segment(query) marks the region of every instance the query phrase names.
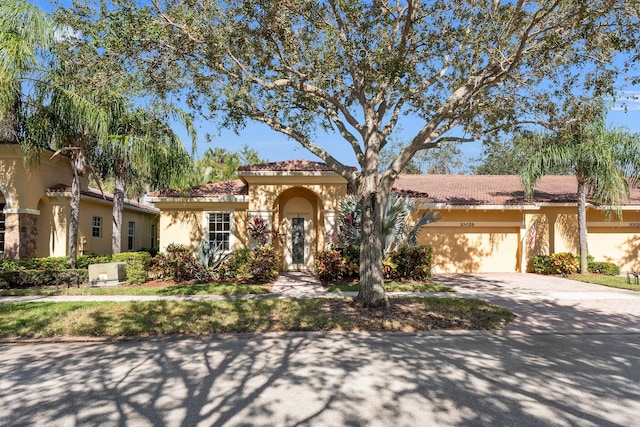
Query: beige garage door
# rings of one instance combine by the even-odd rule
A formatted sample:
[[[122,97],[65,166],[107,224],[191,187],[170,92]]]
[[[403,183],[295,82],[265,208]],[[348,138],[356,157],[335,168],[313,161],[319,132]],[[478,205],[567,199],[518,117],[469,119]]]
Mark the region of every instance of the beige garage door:
[[[493,227],[489,228],[474,227],[473,229],[468,229],[456,227],[452,228],[425,227],[420,234],[420,243],[432,245],[434,252],[434,264],[433,273],[461,273],[484,272],[514,272],[519,271],[519,229],[510,227],[498,228]]]
[[[622,272],[629,271],[636,271],[640,270],[640,234],[633,232],[637,229],[627,228],[588,227],[588,244],[589,254],[593,256],[596,261],[603,261],[612,262],[619,266]]]

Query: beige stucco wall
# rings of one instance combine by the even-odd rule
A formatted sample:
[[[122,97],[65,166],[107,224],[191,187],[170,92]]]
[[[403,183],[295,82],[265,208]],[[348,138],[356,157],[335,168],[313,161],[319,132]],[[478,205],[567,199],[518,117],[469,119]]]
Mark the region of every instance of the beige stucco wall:
[[[111,243],[113,229],[112,218],[112,206],[110,201],[82,196],[80,208],[78,254],[112,254]],[[39,214],[38,219],[37,253],[36,257],[61,256],[67,256],[68,219],[70,198],[63,196],[54,197],[42,197],[38,205]],[[158,215],[125,205],[123,215],[121,252],[128,252],[128,222],[132,220],[135,224],[134,251],[151,247],[151,225],[155,224],[159,230]],[[101,218],[102,230],[101,237],[92,237],[93,216]]]
[[[60,183],[70,185],[72,177],[68,160],[61,155],[51,159],[53,153],[48,151],[43,153],[38,164],[25,167],[23,163],[23,156],[22,149],[15,145],[0,145],[0,188],[6,200],[8,209],[36,209],[45,189],[52,187]],[[87,187],[87,179],[83,177],[81,186],[84,191]]]
[[[207,238],[208,221],[207,212],[232,212],[231,249],[233,250],[248,246],[247,215],[248,204],[244,202],[222,202],[210,201],[206,202],[194,200],[195,201],[169,202],[155,202],[156,206],[161,209],[159,225],[160,250],[164,251],[169,244],[182,244],[191,246],[195,252],[203,240]]]

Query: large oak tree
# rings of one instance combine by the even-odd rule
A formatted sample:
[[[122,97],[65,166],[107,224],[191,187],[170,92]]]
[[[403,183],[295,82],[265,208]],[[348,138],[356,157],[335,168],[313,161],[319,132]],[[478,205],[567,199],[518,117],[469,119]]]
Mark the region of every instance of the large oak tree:
[[[395,179],[417,152],[437,147],[445,141],[471,140],[481,133],[527,123],[557,126],[564,110],[602,93],[610,93],[616,76],[615,55],[633,44],[637,28],[638,0],[549,0],[539,1],[435,0],[357,1],[347,0],[207,0],[178,2],[163,0],[142,1],[120,0],[113,5],[103,2],[93,7],[85,0],[60,16],[90,41],[101,44],[106,59],[126,61],[158,95],[183,94],[188,104],[224,126],[242,127],[246,120],[259,121],[293,139],[327,163],[356,189],[362,208],[361,283],[358,301],[367,306],[386,304],[382,272],[381,216]],[[421,123],[413,138],[405,144],[388,167],[379,174],[379,155],[405,118]],[[358,163],[357,171],[335,158],[333,146],[326,144],[318,131],[338,134],[353,151]]]

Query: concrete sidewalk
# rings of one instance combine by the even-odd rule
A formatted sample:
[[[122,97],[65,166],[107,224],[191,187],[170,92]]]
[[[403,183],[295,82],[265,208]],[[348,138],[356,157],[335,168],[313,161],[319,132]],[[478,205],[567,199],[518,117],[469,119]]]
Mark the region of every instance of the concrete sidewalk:
[[[456,292],[426,293],[407,292],[389,293],[389,297],[416,296],[471,298],[481,299],[508,309],[515,313],[517,317],[506,326],[508,331],[534,332],[600,333],[605,332],[640,333],[640,293],[583,283],[563,278],[522,273],[488,273],[484,274],[459,274],[437,275],[432,278],[433,282],[452,286]],[[290,272],[279,276],[272,286],[271,293],[254,295],[203,295],[181,296],[36,296],[0,297],[1,302],[121,301],[177,301],[281,298],[354,297],[357,292],[328,293],[316,278],[304,272]]]

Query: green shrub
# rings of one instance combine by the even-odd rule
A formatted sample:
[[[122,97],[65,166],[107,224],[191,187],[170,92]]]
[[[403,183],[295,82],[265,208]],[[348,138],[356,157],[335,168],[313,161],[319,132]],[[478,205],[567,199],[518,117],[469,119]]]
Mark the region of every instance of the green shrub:
[[[126,262],[126,273],[128,282],[139,284],[144,283],[147,279],[151,263],[151,255],[147,252],[126,252],[115,254],[111,257],[112,262]]]
[[[14,271],[25,270],[26,268],[25,264],[24,262],[20,260],[16,260],[5,258],[0,258],[0,270],[3,271]]]
[[[31,264],[31,269],[57,270],[62,270],[69,269],[70,265],[69,261],[67,257],[48,257],[46,258],[36,258],[26,261]]]
[[[238,278],[251,276],[249,267],[251,262],[252,252],[250,249],[243,248],[233,251],[230,255],[219,267],[217,272],[219,278]]]
[[[537,255],[531,257],[528,264],[527,271],[539,274],[543,274],[547,275],[552,274],[559,274],[566,275],[576,273],[579,268],[579,259],[574,254],[566,252],[561,253],[556,253],[549,255]]]
[[[431,271],[433,259],[433,250],[431,246],[425,245],[416,246],[402,245],[390,255],[390,262],[396,266],[396,276],[391,278],[397,278],[407,280],[423,281],[431,277]]]
[[[13,289],[17,289],[50,286],[60,286],[64,284],[69,286],[87,282],[88,278],[87,270],[83,269],[68,269],[64,270],[40,269],[34,270],[8,270],[0,271],[0,283],[2,283],[2,287]]]
[[[589,272],[596,274],[600,274],[612,276],[616,276],[620,274],[620,268],[616,264],[609,262],[600,262],[590,261],[588,264],[588,268]]]
[[[340,252],[336,250],[326,250],[319,253],[315,261],[315,274],[322,283],[326,283],[335,282],[343,278],[345,271],[345,265],[344,260],[345,260]]]
[[[554,274],[551,272],[550,255],[535,255],[530,258],[527,267],[527,272],[539,274]]]
[[[152,265],[152,269],[160,273],[161,277],[179,282],[194,280],[200,283],[212,280],[212,272],[204,267],[194,255],[190,247],[179,244],[171,244],[167,246],[165,253],[160,253],[153,258]]]
[[[252,255],[249,267],[251,276],[255,280],[259,282],[269,282],[275,279],[278,274],[279,268],[279,257],[275,250],[272,246],[259,246],[252,251]]]
[[[88,268],[89,265],[94,264],[103,264],[111,262],[111,255],[97,255],[94,254],[90,255],[86,255],[78,256],[76,260],[76,268]]]

